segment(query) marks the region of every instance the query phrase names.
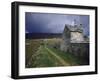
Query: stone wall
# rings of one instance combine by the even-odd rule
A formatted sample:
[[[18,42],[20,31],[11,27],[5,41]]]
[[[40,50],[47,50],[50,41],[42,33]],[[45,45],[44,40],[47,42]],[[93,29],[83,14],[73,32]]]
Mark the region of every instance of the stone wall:
[[[69,50],[66,52],[71,52],[69,53],[73,54],[79,58],[83,60],[84,60],[84,64],[89,64],[89,43],[71,43],[69,47]]]

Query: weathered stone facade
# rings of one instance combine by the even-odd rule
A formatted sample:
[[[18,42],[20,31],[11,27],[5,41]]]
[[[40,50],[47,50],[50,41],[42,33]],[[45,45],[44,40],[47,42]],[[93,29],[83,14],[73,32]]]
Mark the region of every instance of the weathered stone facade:
[[[73,54],[78,57],[87,60],[85,61],[89,61],[89,41],[88,37],[84,36],[83,31],[82,25],[77,26],[79,25],[72,26],[70,25],[65,25],[65,26],[62,36],[62,40],[61,44],[60,49],[65,52],[69,52],[69,53]]]

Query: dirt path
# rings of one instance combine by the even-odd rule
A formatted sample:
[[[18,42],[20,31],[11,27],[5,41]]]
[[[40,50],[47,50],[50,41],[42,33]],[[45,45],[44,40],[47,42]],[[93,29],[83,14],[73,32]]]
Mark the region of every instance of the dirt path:
[[[54,52],[49,49],[45,46],[45,49],[51,54],[59,60],[61,64],[63,64],[65,66],[69,66],[70,64],[65,61],[59,56]]]

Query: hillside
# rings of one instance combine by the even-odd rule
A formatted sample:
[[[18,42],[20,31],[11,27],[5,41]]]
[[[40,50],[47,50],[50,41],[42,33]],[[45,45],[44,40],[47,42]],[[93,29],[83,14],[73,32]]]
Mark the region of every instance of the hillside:
[[[62,34],[63,33],[26,33],[26,38],[29,39],[40,39],[43,38],[41,39],[46,38],[61,38]]]

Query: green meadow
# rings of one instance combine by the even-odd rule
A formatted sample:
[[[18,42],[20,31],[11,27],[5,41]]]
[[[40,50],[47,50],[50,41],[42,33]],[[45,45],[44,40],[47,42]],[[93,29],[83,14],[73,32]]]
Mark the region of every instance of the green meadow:
[[[80,65],[82,61],[80,61],[82,60],[73,55],[69,53],[66,53],[60,50],[60,46],[59,46],[61,41],[62,40],[58,38],[58,39],[53,38],[51,39],[26,39],[26,48],[25,46],[26,50],[25,48],[26,52],[26,58],[25,56],[26,60],[25,61],[26,65],[25,63],[26,68],[30,68],[43,67],[52,67],[67,66],[76,66]]]

